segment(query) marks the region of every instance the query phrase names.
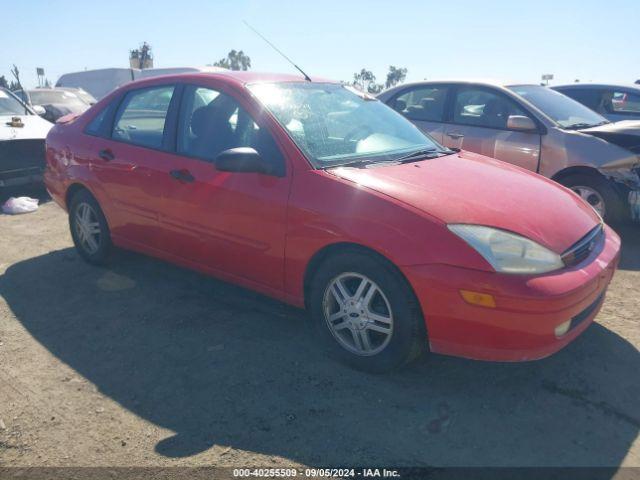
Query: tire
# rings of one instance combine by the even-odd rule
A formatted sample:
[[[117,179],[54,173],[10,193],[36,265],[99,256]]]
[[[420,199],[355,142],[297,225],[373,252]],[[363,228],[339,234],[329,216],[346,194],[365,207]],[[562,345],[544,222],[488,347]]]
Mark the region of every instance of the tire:
[[[388,262],[371,254],[354,249],[335,254],[325,259],[312,278],[309,291],[308,304],[314,326],[323,344],[332,356],[357,369],[373,373],[383,373],[399,368],[418,358],[427,348],[427,337],[424,319],[412,290],[402,275]],[[342,286],[347,296],[358,293],[358,285],[363,287],[361,298],[365,302],[353,305],[340,294],[336,281]],[[344,302],[340,305],[337,300],[338,296]],[[378,320],[384,318],[384,323]]]
[[[106,263],[112,250],[112,245],[109,228],[105,217],[96,199],[86,190],[81,190],[71,197],[69,212],[69,222],[71,233],[75,247],[82,258],[89,263],[96,265],[102,265]],[[93,241],[88,240],[87,233],[91,233],[91,237]],[[83,227],[83,219],[86,220],[84,229]]]
[[[628,209],[620,193],[618,193],[610,181],[600,175],[583,173],[569,175],[561,179],[559,183],[574,191],[584,199],[598,211],[607,223],[624,221],[629,217]],[[603,202],[604,213],[601,213],[597,207],[597,202]],[[591,195],[589,190],[594,192],[598,195]]]

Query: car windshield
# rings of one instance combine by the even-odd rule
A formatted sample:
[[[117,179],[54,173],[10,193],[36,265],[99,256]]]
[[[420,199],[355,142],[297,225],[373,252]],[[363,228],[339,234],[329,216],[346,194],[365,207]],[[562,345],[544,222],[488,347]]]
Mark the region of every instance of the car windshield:
[[[42,105],[61,104],[83,106],[87,105],[74,93],[62,90],[33,90],[29,92],[31,100],[31,104],[36,105]]]
[[[604,117],[588,108],[576,101],[558,92],[544,86],[530,85],[518,85],[507,87],[512,91],[523,98],[536,107],[558,124],[561,128],[568,129],[587,128],[592,126],[601,125],[608,122]]]
[[[23,104],[10,94],[0,89],[0,115],[28,115],[29,113]]]
[[[258,84],[250,85],[250,90],[288,132],[291,137],[317,169],[360,162],[372,163],[398,160],[414,152],[425,151],[446,151],[443,147],[427,136],[403,117],[379,101],[343,85],[326,83],[299,83]]]

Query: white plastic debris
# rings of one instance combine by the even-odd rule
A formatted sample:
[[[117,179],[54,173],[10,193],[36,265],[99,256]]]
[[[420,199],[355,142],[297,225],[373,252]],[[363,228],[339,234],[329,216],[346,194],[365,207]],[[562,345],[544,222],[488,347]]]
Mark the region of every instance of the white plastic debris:
[[[28,197],[10,197],[2,206],[2,212],[9,215],[28,213],[38,210],[38,204],[39,200]]]

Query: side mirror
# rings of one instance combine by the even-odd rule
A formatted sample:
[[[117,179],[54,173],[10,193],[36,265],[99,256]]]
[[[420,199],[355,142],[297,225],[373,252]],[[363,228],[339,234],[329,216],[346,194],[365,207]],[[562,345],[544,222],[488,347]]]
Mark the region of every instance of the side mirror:
[[[215,161],[215,165],[218,170],[231,172],[260,173],[268,174],[272,172],[269,166],[255,149],[247,147],[239,147],[226,150],[217,155]]]
[[[507,120],[507,128],[511,130],[521,131],[526,132],[532,132],[537,131],[537,127],[534,121],[530,118],[526,116],[516,115],[510,115]]]
[[[40,116],[42,116],[46,114],[46,111],[44,107],[40,105],[33,105],[32,108],[35,113]]]

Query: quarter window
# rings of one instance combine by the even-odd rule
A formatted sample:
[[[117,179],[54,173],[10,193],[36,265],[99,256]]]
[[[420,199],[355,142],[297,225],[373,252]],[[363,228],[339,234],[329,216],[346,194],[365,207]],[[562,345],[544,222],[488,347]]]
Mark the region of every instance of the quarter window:
[[[162,148],[162,143],[166,117],[175,86],[163,86],[131,91],[126,95],[116,114],[112,135],[112,139],[152,148]]]
[[[465,88],[458,91],[454,104],[453,117],[454,123],[488,128],[507,129],[507,118],[512,115],[528,116],[525,112],[512,101],[503,96],[485,89],[471,88]]]
[[[396,98],[393,104],[394,109],[409,119],[417,121],[433,121],[440,122],[444,120],[445,103],[448,89],[442,86],[435,86],[431,87],[420,87],[412,89]]]

